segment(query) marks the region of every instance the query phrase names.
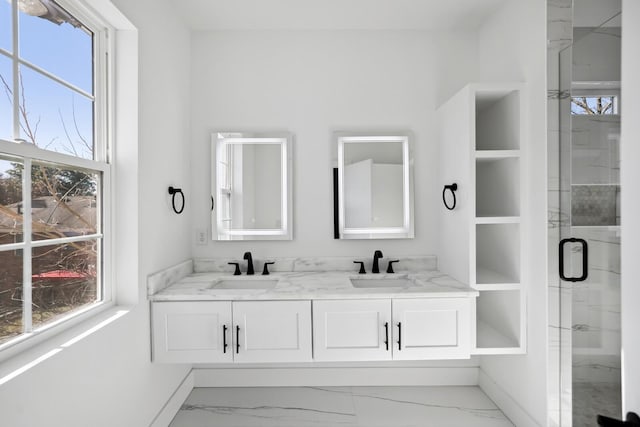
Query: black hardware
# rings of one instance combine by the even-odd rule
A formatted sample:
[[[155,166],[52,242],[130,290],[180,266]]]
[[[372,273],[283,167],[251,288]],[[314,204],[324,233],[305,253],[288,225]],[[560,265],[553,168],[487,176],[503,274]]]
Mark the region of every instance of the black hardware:
[[[598,426],[605,427],[640,427],[640,416],[633,412],[628,412],[624,421],[619,420],[605,416],[601,415],[597,415],[597,420]]]
[[[235,270],[233,274],[234,275],[241,275],[240,266],[239,268],[239,263],[233,262],[228,262],[229,265],[235,265]]]
[[[389,326],[388,322],[385,322],[385,340],[384,342],[386,347],[386,351],[390,350],[389,349],[389,331],[388,326]]]
[[[243,259],[248,261],[247,268],[247,275],[254,275],[254,270],[252,257],[251,252],[245,252],[243,258]]]
[[[353,261],[353,263],[360,264],[359,274],[366,274],[365,268],[364,266],[364,262],[362,261]]]
[[[169,187],[168,188],[168,193],[173,196],[172,197],[172,207],[174,211],[176,214],[180,214],[183,212],[185,205],[185,198],[184,194],[180,188],[175,188],[171,186]],[[180,209],[178,210],[175,203],[176,194],[180,194],[182,198],[182,204]]]
[[[271,265],[276,263],[274,262],[265,262],[264,265],[262,275],[268,275],[271,273],[268,270],[268,265]]]
[[[579,238],[568,238],[566,239],[562,239],[559,244],[559,274],[561,279],[565,281],[578,282],[586,280],[588,276],[588,246],[587,242],[583,239]],[[583,271],[581,276],[577,277],[566,277],[564,273],[564,245],[569,242],[574,243],[580,243],[582,246],[582,267]]]
[[[214,207],[215,205],[213,196],[211,196],[211,211],[215,210],[214,209]]]
[[[338,185],[338,168],[333,168],[333,199],[334,203],[333,207],[334,207],[333,211],[334,215],[334,239],[340,239],[339,228],[339,208]]]
[[[226,353],[226,350],[228,346],[226,339],[226,333],[227,329],[228,329],[226,325],[223,325],[223,353]]]
[[[376,273],[376,274],[380,272],[379,270],[379,266],[378,262],[379,258],[382,258],[383,256],[382,252],[380,250],[376,250],[374,253],[373,264],[372,269],[372,273]]]
[[[458,188],[457,183],[454,183],[450,185],[445,185],[442,192],[442,199],[445,206],[448,210],[452,210],[455,209],[457,202],[455,192]],[[451,193],[453,198],[453,202],[451,206],[447,203],[446,198],[446,190],[450,190]]]
[[[239,352],[240,346],[239,339],[239,335],[240,327],[238,326],[236,326],[236,354],[240,353]]]
[[[397,324],[398,328],[398,342],[397,340],[398,348],[399,352],[401,349],[401,322],[400,322]]]
[[[392,264],[400,261],[398,260],[390,260],[387,268],[386,273],[394,273],[393,266]]]

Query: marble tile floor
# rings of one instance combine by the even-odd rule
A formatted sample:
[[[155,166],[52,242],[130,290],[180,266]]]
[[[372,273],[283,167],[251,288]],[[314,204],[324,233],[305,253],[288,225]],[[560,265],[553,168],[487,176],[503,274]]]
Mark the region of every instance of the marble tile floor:
[[[488,397],[477,387],[455,387],[273,387],[251,388],[197,388],[192,391],[169,427],[247,427],[251,426],[306,427],[372,427],[376,426],[397,427],[503,427],[514,426]]]
[[[573,383],[573,427],[597,427],[597,415],[599,414],[618,419],[622,419],[621,390],[621,385],[618,383],[594,383],[585,382],[581,383]]]

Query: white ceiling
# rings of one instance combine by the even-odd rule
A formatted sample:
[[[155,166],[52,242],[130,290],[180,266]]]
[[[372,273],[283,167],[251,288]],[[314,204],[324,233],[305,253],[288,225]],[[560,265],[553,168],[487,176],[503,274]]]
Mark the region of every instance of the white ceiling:
[[[475,29],[507,0],[170,0],[182,16],[189,27],[195,30],[216,30],[221,29],[240,30],[263,29],[281,30],[294,29],[299,30],[312,29],[409,29],[416,30]]]

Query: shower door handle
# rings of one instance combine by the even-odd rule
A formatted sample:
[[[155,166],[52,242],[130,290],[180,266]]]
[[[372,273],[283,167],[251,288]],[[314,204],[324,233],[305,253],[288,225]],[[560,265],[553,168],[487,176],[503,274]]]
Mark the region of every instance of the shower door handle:
[[[559,274],[561,279],[565,281],[578,282],[586,280],[588,276],[588,245],[585,239],[578,238],[569,238],[565,239],[562,239],[559,244]],[[564,273],[564,245],[567,243],[580,243],[582,246],[582,275],[578,277],[566,277]]]

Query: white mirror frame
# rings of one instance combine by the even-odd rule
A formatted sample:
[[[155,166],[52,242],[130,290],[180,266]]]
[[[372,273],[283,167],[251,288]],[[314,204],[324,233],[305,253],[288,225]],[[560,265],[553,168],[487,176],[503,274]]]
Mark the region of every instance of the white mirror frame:
[[[212,161],[211,182],[214,198],[212,209],[212,239],[218,241],[257,240],[293,240],[292,201],[292,135],[288,133],[229,132],[214,132],[212,136]],[[240,229],[226,230],[222,225],[221,213],[218,208],[218,202],[222,196],[221,188],[216,183],[220,180],[216,159],[222,157],[222,147],[227,144],[281,144],[281,199],[282,227],[277,229]]]
[[[414,238],[413,199],[413,162],[409,136],[400,134],[385,136],[375,135],[371,136],[339,133],[335,137],[337,141],[338,171],[338,195],[339,239],[391,239]],[[344,180],[344,160],[345,144],[360,143],[377,143],[402,143],[403,173],[403,225],[398,227],[346,228],[345,223]]]

